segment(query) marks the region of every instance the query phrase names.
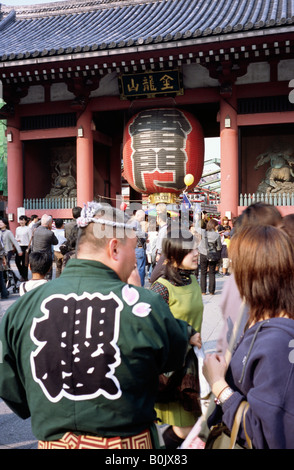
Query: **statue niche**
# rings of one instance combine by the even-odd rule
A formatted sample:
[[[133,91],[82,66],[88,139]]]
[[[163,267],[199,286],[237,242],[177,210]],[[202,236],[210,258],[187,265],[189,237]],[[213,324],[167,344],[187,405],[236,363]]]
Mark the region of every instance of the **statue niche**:
[[[257,156],[257,163],[254,168],[256,170],[264,164],[269,163],[270,165],[265,174],[265,178],[258,184],[257,192],[262,193],[290,193],[294,192],[294,172],[293,168],[294,162],[293,148],[289,144],[277,141],[270,146],[267,151]]]
[[[52,184],[50,192],[46,197],[51,198],[76,197],[77,193],[76,186],[76,179],[74,176],[74,157],[69,154],[65,153],[60,157],[56,157],[52,159],[51,164],[53,168],[52,175]]]

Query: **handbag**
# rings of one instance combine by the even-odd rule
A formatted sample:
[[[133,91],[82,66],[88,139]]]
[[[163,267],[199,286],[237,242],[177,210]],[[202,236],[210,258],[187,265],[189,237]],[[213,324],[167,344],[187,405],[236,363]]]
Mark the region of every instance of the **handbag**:
[[[63,256],[66,254],[70,251],[69,244],[68,240],[67,240],[64,242],[59,246],[60,252]]]
[[[215,250],[213,245],[208,243],[207,234],[205,228],[204,230],[204,234],[205,244],[207,252],[207,260],[210,262],[216,262],[220,261],[221,255],[221,251],[219,250]]]
[[[190,411],[201,415],[201,408],[199,400],[200,396],[200,388],[198,370],[198,360],[193,348],[191,348],[186,356],[185,363],[182,368],[172,372],[164,373],[159,375],[159,387],[155,402],[160,403],[179,402],[186,411]]]
[[[249,403],[245,401],[242,401],[239,406],[237,410],[235,415],[232,430],[231,432],[224,423],[220,423],[212,427],[206,442],[205,449],[252,449],[252,443],[246,431],[245,420],[246,414],[249,407]],[[237,441],[238,434],[240,427],[242,419],[246,440],[246,444],[241,443]]]
[[[220,260],[221,256],[221,252],[219,251],[208,251],[207,258],[208,261],[211,262],[218,262]]]

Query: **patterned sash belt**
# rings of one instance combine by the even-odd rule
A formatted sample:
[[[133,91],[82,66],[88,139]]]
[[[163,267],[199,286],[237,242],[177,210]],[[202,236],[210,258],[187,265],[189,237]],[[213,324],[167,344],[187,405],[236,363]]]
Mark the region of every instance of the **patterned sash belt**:
[[[61,439],[56,441],[38,441],[38,449],[153,449],[151,438],[150,431],[146,430],[137,435],[123,438],[119,437],[115,437],[109,438],[85,435],[78,436],[71,432],[65,433]]]

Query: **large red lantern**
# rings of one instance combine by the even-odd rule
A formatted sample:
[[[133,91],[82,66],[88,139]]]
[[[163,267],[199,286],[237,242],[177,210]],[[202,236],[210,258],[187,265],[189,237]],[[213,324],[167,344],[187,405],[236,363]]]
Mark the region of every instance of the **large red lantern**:
[[[199,181],[202,175],[204,160],[204,138],[202,128],[197,119],[190,113],[177,109],[160,108],[144,110],[133,116],[125,127],[123,147],[124,176],[132,188],[141,193],[152,195],[156,193],[171,193],[175,197],[181,193],[185,187],[184,177],[188,174],[194,175],[194,183],[189,187],[190,191]]]

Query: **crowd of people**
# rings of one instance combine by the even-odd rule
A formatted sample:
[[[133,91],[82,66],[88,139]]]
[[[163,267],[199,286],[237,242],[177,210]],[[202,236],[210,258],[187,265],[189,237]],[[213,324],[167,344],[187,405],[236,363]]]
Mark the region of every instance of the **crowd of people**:
[[[293,418],[294,406],[292,390],[294,379],[294,367],[290,347],[294,331],[294,249],[293,236],[294,214],[283,217],[275,206],[262,203],[251,204],[238,218],[231,221],[226,216],[219,221],[203,212],[201,220],[184,227],[170,218],[164,204],[157,205],[157,217],[147,217],[142,209],[131,216],[110,206],[93,202],[73,210],[73,220],[70,225],[46,215],[27,221],[24,215],[14,236],[10,231],[7,219],[1,219],[2,259],[9,267],[14,252],[17,267],[22,281],[19,299],[9,308],[0,325],[0,337],[3,359],[0,363],[0,396],[14,412],[23,418],[31,417],[32,428],[41,449],[69,448],[178,448],[188,436],[203,411],[201,404],[200,375],[204,374],[214,405],[207,419],[208,428],[222,422],[230,432],[240,403],[244,401],[250,403],[237,440],[245,446],[248,435],[254,449],[294,449]],[[202,348],[203,295],[215,295],[216,275],[226,276],[220,304],[224,325],[214,354],[207,354],[200,370],[196,352]],[[2,273],[1,289],[2,297],[6,296],[4,278]],[[56,274],[52,280],[52,264],[54,260]],[[157,424],[166,424],[162,435]],[[25,259],[29,250],[29,264]]]
[[[11,270],[10,261],[15,254],[15,263],[19,274],[13,273],[15,283],[22,292],[31,284],[23,284],[28,282],[30,262],[29,264],[29,257],[31,253],[39,253],[43,255],[44,265],[47,269],[45,275],[46,279],[52,279],[53,262],[56,268],[55,277],[59,277],[66,262],[64,255],[71,251],[72,233],[73,232],[75,241],[77,237],[76,220],[81,212],[81,207],[75,207],[72,211],[73,219],[65,224],[63,219],[58,218],[54,220],[50,215],[45,214],[40,217],[34,213],[30,218],[23,214],[19,218],[19,226],[15,229],[15,236],[10,229],[8,218],[4,217],[0,217],[0,261],[1,265],[0,276],[0,290],[2,299],[8,298],[9,294],[7,287],[7,270]],[[47,270],[48,259],[51,264]],[[36,277],[37,273],[32,271]]]

